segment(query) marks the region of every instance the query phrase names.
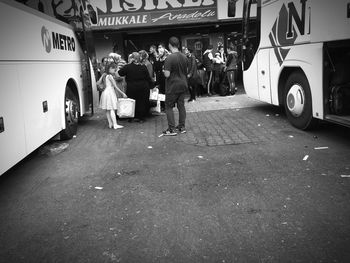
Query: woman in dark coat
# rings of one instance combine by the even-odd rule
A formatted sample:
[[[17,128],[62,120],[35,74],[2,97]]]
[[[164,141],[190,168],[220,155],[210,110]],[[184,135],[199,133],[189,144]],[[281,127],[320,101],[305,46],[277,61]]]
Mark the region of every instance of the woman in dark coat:
[[[149,97],[152,81],[150,77],[146,66],[141,64],[140,63],[140,56],[138,52],[133,52],[131,56],[132,62],[126,65],[118,71],[119,76],[124,76],[127,84],[127,89],[126,93],[128,97],[135,100],[135,120],[143,121],[149,111]]]

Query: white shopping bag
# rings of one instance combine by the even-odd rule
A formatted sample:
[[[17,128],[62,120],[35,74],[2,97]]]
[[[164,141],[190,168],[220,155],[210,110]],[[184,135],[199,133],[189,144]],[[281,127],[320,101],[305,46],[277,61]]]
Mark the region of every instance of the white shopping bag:
[[[155,107],[151,107],[150,110],[151,113],[161,113],[161,107],[160,102],[158,99],[157,104]]]
[[[158,95],[158,99],[159,101],[163,101],[164,103],[165,99],[165,94],[163,94],[159,93]]]
[[[120,118],[133,118],[135,114],[135,101],[134,99],[126,98],[119,98],[118,101],[117,114],[119,117]]]
[[[154,88],[150,90],[150,95],[149,100],[152,101],[157,101],[158,99],[159,90],[158,88]]]

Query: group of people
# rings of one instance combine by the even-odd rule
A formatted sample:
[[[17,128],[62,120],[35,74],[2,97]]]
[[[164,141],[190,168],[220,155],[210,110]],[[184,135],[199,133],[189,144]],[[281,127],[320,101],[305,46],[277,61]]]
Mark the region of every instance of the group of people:
[[[186,132],[185,127],[185,123],[186,113],[184,105],[184,99],[188,89],[187,80],[187,59],[185,55],[179,52],[180,41],[175,37],[169,39],[169,52],[162,43],[158,47],[158,51],[150,52],[150,56],[145,50],[131,53],[128,57],[128,62],[124,61],[120,55],[115,53],[111,53],[102,59],[99,70],[100,74],[97,84],[100,94],[100,108],[105,110],[109,128],[119,129],[124,127],[118,124],[115,112],[118,106],[118,97],[131,98],[135,100],[135,121],[143,122],[149,112],[150,106],[149,99],[150,91],[156,84],[159,88],[160,93],[166,94],[165,102],[162,106],[166,113],[168,121],[168,128],[163,133],[163,135],[175,135],[179,132],[182,133]],[[179,125],[175,127],[173,108],[176,104],[179,110]]]
[[[117,123],[117,118],[115,111],[118,105],[118,97],[131,98],[135,100],[135,121],[143,122],[150,109],[149,95],[152,88],[158,87],[160,93],[165,94],[165,102],[161,102],[161,108],[166,114],[168,122],[168,127],[162,134],[166,136],[172,136],[186,132],[185,125],[186,116],[185,103],[185,96],[189,90],[190,96],[189,101],[195,100],[199,92],[199,86],[204,84],[198,67],[200,63],[191,50],[185,47],[180,51],[180,40],[174,36],[169,39],[168,50],[162,42],[156,48],[155,44],[151,46],[149,52],[143,50],[131,53],[128,57],[128,62],[124,61],[120,55],[116,53],[111,53],[101,61],[100,76],[97,83],[100,93],[100,107],[106,111],[109,128],[119,129],[124,127]],[[230,94],[234,94],[236,90],[235,81],[235,73],[237,66],[237,52],[235,52],[233,46],[228,47],[228,56],[224,53],[223,45],[218,47],[218,52],[213,56],[211,45],[204,53],[202,62],[206,77],[206,85],[208,95],[214,93],[214,87],[218,85],[224,79],[228,79]],[[175,124],[173,108],[177,106],[179,113],[179,118],[178,125]]]
[[[148,53],[142,49],[141,51],[131,53],[128,58],[128,62],[124,61],[120,55],[116,53],[112,53],[102,59],[102,63],[100,69],[100,76],[97,82],[98,87],[101,93],[100,100],[100,108],[105,109],[109,126],[109,127],[114,129],[123,128],[123,126],[117,124],[117,119],[115,115],[115,109],[117,111],[118,97],[131,98],[135,100],[135,119],[129,119],[129,121],[134,121],[132,120],[143,122],[149,110],[149,91],[153,86],[152,73],[147,65],[148,57]]]
[[[236,83],[237,71],[238,55],[234,47],[236,46],[230,45],[227,50],[227,55],[224,51],[224,47],[220,44],[217,50],[213,56],[213,46],[210,44],[203,54],[203,66],[205,71],[206,77],[206,86],[207,94],[210,95],[217,93],[221,95],[233,95],[236,93],[237,89]]]

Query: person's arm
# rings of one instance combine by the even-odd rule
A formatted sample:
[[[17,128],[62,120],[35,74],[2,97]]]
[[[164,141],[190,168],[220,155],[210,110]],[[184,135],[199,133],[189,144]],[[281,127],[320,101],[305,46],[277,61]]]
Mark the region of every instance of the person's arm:
[[[188,73],[188,78],[190,78],[194,75],[195,71],[195,66],[196,60],[194,56],[191,56],[191,65],[188,64],[190,63],[188,62],[187,61]],[[188,67],[190,66],[191,66],[192,67]]]
[[[226,65],[227,66],[229,66],[233,58],[233,56],[234,55],[230,54],[227,56]]]
[[[167,58],[164,63],[164,68],[163,72],[165,77],[168,78],[170,75],[170,67],[171,67],[170,63],[170,59],[168,58]]]
[[[215,62],[215,60],[211,52],[209,52],[208,57],[212,62]]]
[[[152,89],[153,87],[153,81],[150,75],[151,74],[148,67],[145,65],[143,65],[143,74],[146,80],[149,84],[149,88]],[[151,64],[148,65],[152,66]]]
[[[119,89],[114,79],[111,75],[109,75],[105,78],[107,79],[108,77],[109,82],[110,80],[115,90],[121,94],[123,94],[121,95],[125,98],[127,98],[127,96],[124,92]]]
[[[96,83],[97,85],[101,85],[103,81],[103,77],[107,74],[105,73],[104,72]]]

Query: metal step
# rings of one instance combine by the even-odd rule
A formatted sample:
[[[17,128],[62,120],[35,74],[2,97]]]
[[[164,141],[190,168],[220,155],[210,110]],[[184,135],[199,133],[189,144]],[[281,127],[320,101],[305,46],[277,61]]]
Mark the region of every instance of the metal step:
[[[331,122],[343,125],[349,127],[350,127],[350,115],[343,116],[335,115],[327,114],[329,115],[325,115],[325,120]]]

